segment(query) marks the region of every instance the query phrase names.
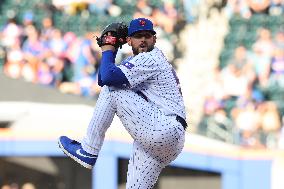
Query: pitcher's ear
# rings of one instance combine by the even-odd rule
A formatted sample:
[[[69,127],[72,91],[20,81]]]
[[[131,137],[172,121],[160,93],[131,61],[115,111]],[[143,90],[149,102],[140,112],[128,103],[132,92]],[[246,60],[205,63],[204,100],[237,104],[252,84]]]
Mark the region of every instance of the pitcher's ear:
[[[154,40],[153,38],[154,43],[156,43],[157,37],[158,36],[154,35]]]
[[[131,46],[131,38],[129,37],[127,37],[126,40],[129,46]]]

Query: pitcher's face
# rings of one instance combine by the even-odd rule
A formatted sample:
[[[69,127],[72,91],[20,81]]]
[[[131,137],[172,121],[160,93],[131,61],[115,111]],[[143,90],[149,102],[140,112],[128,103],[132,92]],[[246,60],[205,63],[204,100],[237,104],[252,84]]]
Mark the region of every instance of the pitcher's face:
[[[151,33],[152,32],[146,31],[140,31],[133,34],[133,35],[127,38],[127,41],[130,46],[132,46],[132,50],[134,55],[136,55],[142,52],[149,52],[153,50],[156,42],[156,36]]]

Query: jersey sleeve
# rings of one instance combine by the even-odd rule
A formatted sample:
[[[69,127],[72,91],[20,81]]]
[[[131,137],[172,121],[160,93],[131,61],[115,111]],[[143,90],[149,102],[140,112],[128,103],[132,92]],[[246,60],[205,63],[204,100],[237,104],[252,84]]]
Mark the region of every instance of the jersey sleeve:
[[[119,65],[119,67],[123,73],[124,73],[128,80],[130,85],[130,88],[134,87],[141,83],[145,81],[149,78],[156,74],[159,67],[157,62],[152,56],[147,53],[141,53],[130,59],[128,60]]]

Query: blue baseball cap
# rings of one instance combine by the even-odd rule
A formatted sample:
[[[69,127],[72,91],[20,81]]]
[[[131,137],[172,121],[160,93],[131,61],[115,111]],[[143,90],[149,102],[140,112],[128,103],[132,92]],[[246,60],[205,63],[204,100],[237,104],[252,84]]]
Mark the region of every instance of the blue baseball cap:
[[[128,30],[128,36],[132,36],[135,32],[142,31],[148,31],[152,33],[154,36],[156,33],[153,28],[153,23],[149,19],[143,18],[138,18],[133,20],[130,23]]]

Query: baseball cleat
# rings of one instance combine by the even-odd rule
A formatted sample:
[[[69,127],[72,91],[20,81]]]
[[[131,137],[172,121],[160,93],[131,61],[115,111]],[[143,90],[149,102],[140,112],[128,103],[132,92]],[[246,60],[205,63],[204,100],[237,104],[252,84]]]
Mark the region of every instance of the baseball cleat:
[[[67,156],[68,156],[77,162],[84,167],[90,169],[92,169],[97,159],[97,155],[93,155],[88,153],[82,148],[81,143],[80,143],[65,136],[61,136],[58,141],[59,146]]]

